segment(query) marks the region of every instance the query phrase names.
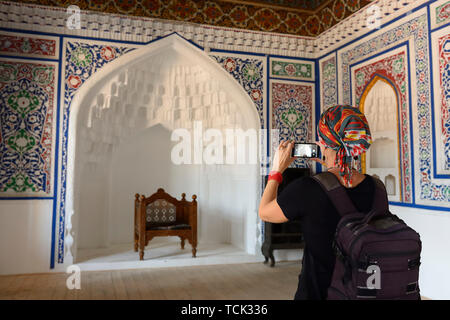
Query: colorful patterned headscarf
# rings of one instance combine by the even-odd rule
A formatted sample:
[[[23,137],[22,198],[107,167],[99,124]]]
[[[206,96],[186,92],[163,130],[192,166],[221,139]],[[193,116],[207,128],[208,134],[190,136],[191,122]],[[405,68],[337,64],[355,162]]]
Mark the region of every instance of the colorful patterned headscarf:
[[[336,164],[340,170],[340,174],[343,178],[346,186],[351,186],[352,182],[352,171],[354,158],[367,151],[372,142],[372,139],[368,123],[363,113],[357,108],[347,105],[336,105],[326,110],[321,116],[318,126],[318,134],[327,147],[337,151],[336,160]]]

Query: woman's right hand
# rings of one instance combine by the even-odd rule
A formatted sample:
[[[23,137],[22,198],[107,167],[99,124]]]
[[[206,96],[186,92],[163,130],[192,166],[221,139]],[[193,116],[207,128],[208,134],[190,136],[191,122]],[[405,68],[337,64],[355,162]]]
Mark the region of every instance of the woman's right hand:
[[[273,160],[273,162],[271,171],[277,171],[281,173],[283,173],[285,169],[289,167],[289,166],[293,161],[297,159],[297,157],[292,157],[291,155],[294,144],[294,141],[293,141],[285,140],[287,141],[282,141],[276,151]]]

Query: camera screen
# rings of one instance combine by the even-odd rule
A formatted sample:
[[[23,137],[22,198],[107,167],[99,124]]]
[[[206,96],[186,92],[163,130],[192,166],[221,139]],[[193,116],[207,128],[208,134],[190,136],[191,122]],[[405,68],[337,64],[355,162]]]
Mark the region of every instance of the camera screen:
[[[293,156],[298,157],[302,157],[313,158],[317,157],[317,145],[311,144],[295,144],[293,151]]]

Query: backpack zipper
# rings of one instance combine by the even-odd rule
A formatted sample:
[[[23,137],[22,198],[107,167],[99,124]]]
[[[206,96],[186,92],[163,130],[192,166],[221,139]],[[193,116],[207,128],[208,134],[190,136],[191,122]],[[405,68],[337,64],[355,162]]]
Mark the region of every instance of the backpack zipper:
[[[397,232],[402,230],[409,229],[411,228],[407,226],[404,227],[404,228],[388,232],[380,232],[373,230],[366,230],[360,233],[356,237],[351,244],[349,249],[348,252],[352,252],[352,250],[355,244],[360,237],[366,233],[376,233],[389,234]],[[360,229],[359,229],[354,233],[356,234]]]
[[[364,253],[365,259],[365,260],[359,262],[365,262],[367,263],[367,267],[365,269],[371,264],[378,264],[378,259],[386,257],[398,257],[416,255],[420,258],[420,251],[418,250],[413,250],[415,251],[410,250],[410,251],[399,252],[395,252],[368,254]],[[365,270],[358,267],[358,269],[363,271],[365,272],[368,270]]]
[[[418,254],[421,252],[417,250],[412,251],[412,250],[409,251],[401,251],[393,252],[381,253],[377,253],[369,255],[366,255],[370,258],[371,257],[385,257],[400,256],[404,256],[409,255]]]

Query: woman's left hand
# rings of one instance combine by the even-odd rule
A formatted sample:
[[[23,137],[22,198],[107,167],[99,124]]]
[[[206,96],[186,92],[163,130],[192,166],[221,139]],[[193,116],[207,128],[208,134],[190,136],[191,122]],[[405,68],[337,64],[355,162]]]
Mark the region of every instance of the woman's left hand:
[[[294,142],[292,141],[282,141],[279,146],[274,156],[273,160],[272,169],[271,171],[277,171],[281,173],[287,168],[288,168],[291,163],[299,157],[292,157],[291,155],[294,144]]]

